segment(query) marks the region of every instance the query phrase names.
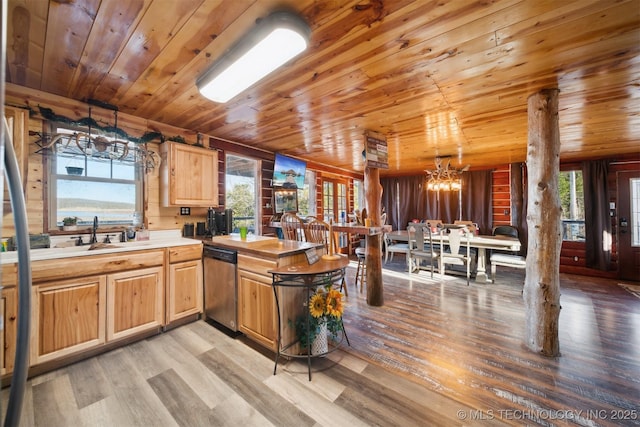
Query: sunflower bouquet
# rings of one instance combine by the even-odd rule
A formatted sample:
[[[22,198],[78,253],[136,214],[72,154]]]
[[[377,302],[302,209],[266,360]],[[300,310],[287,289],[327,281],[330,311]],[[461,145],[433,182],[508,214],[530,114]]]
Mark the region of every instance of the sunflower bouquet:
[[[295,328],[302,348],[305,348],[312,343],[320,331],[321,325],[326,324],[327,330],[331,335],[332,339],[337,339],[338,335],[343,329],[342,323],[343,305],[341,292],[328,285],[319,287],[310,297],[308,301],[308,315],[299,317],[296,321]],[[309,323],[309,328],[307,332],[307,319]]]

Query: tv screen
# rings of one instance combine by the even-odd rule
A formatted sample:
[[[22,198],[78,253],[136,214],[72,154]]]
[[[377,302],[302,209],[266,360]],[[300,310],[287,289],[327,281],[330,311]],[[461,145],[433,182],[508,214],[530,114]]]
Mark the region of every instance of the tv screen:
[[[306,162],[276,153],[275,155],[274,170],[272,186],[293,189],[301,189],[303,188],[306,169]]]

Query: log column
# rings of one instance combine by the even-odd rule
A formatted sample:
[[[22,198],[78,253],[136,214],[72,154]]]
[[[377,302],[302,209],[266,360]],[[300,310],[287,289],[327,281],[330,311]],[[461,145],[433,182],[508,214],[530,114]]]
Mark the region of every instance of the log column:
[[[367,304],[374,306],[381,306],[384,304],[382,275],[382,235],[366,235],[366,272]],[[374,226],[380,226],[381,216],[381,202],[382,188],[379,178],[379,168],[366,167],[364,176],[365,180],[364,183],[365,195],[368,217],[371,219]]]
[[[529,348],[546,356],[559,356],[558,318],[560,313],[559,268],[561,241],[561,209],[558,188],[559,160],[558,89],[546,89],[530,96],[528,100],[528,147],[527,151],[528,197],[527,215],[528,245],[526,274],[523,295],[526,313],[526,343]]]

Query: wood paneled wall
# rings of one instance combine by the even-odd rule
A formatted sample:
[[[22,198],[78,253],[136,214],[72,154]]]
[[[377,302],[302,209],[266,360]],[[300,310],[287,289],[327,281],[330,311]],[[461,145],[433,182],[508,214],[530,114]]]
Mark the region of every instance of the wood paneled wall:
[[[40,106],[52,109],[55,114],[75,120],[88,116],[88,105],[77,101],[51,94],[9,84],[6,91],[6,103],[11,107],[30,109],[32,114],[29,120],[29,130],[40,134],[46,131],[43,127],[44,119],[37,114]],[[39,138],[31,135],[27,144],[29,150],[26,198],[29,232],[35,234],[49,232],[45,216],[47,211],[46,204],[45,186],[47,179],[45,172],[45,159],[43,153],[39,153],[40,147],[34,142]],[[146,226],[152,230],[181,229],[184,223],[202,221],[206,220],[206,208],[192,208],[190,216],[180,216],[178,208],[166,208],[160,206],[160,191],[159,168],[145,175],[145,186],[144,213]],[[143,119],[122,113],[118,114],[118,127],[131,135],[139,137],[146,132],[157,131],[168,137],[177,136],[184,138],[187,143],[193,144],[197,142],[197,132]],[[15,234],[11,209],[9,203],[4,203],[2,237],[9,237]],[[92,110],[92,118],[101,123],[113,124],[113,115],[111,111],[96,108]],[[159,154],[159,141],[148,143]]]
[[[617,228],[617,217],[611,217],[612,225],[612,250],[611,261],[608,272],[589,268],[586,264],[586,247],[584,242],[563,241],[560,256],[560,269],[561,273],[567,273],[600,277],[613,278],[617,276],[618,261]],[[493,174],[493,225],[512,225],[510,215],[505,215],[506,210],[511,211],[510,200],[510,167],[506,165],[495,168]],[[637,170],[640,166],[640,154],[634,155],[621,156],[615,159],[610,159],[610,164],[608,176],[609,201],[618,204],[617,175],[621,171]],[[561,164],[561,170],[574,170],[581,169],[581,164],[577,162]]]
[[[563,242],[561,254],[560,269],[561,272],[600,277],[613,278],[617,277],[618,261],[618,219],[616,210],[616,216],[611,216],[612,248],[611,261],[609,267],[609,271],[604,271],[588,268],[585,261],[586,255],[586,248],[584,243],[567,241]],[[609,169],[608,173],[609,201],[615,203],[618,207],[618,185],[617,176],[619,172],[630,171],[636,171],[640,169],[640,154],[633,155],[621,156],[615,159],[610,159]],[[580,169],[580,163],[564,164],[562,170]]]
[[[274,153],[257,149],[211,136],[203,135],[210,147],[219,150],[219,184],[219,205],[214,209],[223,211],[225,199],[225,153],[229,152],[261,160],[261,175],[260,214],[263,234],[275,234],[275,229],[268,226],[273,214],[273,197],[271,183],[273,177]],[[88,105],[77,101],[51,94],[15,85],[8,85],[6,93],[6,101],[8,105],[36,112],[29,120],[29,130],[42,134],[44,119],[37,114],[40,106],[52,109],[54,113],[74,120],[88,116]],[[182,229],[185,222],[206,221],[207,208],[192,208],[189,216],[180,215],[178,207],[161,207],[160,202],[160,170],[156,168],[145,176],[144,214],[146,227],[151,230]],[[27,144],[29,148],[27,186],[26,194],[29,224],[29,231],[34,234],[47,232],[45,218],[45,186],[46,180],[44,158],[35,142],[38,137],[31,137]],[[198,132],[188,129],[184,129],[119,113],[117,125],[130,135],[141,136],[146,132],[157,131],[168,137],[177,136],[183,137],[188,144],[195,144],[198,140]],[[363,179],[359,174],[346,171],[328,166],[308,162],[307,167],[317,172],[318,185],[316,195],[318,206],[321,206],[321,178],[323,173],[350,179]],[[13,219],[9,203],[5,203],[2,236],[7,237],[14,235]],[[92,110],[92,118],[102,123],[113,123],[113,112],[97,108]],[[151,149],[159,153],[159,141],[149,142]]]
[[[41,155],[36,153],[39,148],[36,144],[32,144],[27,142],[25,146],[28,150],[28,155],[26,158],[26,179],[24,195],[27,208],[28,225],[29,233],[34,234],[42,233],[44,225],[44,214],[45,210],[43,194],[44,183],[46,179],[44,175],[44,166]],[[5,190],[6,198],[3,202],[2,238],[7,238],[15,235],[14,218],[5,182]],[[28,119],[28,130],[32,132],[42,132],[42,121],[34,119]]]
[[[219,150],[219,209],[224,209],[225,191],[225,172],[224,155],[227,151],[261,160],[261,219],[263,234],[274,234],[275,230],[268,226],[273,214],[273,206],[271,182],[273,175],[273,153],[206,135],[210,147]],[[206,220],[206,208],[192,208],[190,216],[180,216],[178,208],[165,208],[160,206],[160,191],[159,168],[147,174],[145,181],[145,220],[149,229],[154,230],[182,228],[184,223]],[[43,155],[37,152],[40,148],[34,143],[35,137],[30,137],[29,148],[26,198],[30,233],[48,232],[44,215],[46,199],[44,195],[46,180]],[[34,111],[38,105],[49,108],[58,114],[75,120],[88,115],[87,105],[70,99],[9,84],[6,95],[7,103],[12,106],[25,108],[30,106]],[[617,267],[617,217],[612,217],[613,247],[611,271],[604,272],[588,268],[585,264],[585,245],[579,242],[563,242],[560,263],[562,272],[615,278]],[[511,224],[510,187],[509,165],[502,165],[493,170],[493,225]],[[189,143],[197,143],[197,132],[146,120],[120,113],[117,124],[128,133],[139,136],[149,131],[159,131],[166,135],[180,135]],[[306,167],[316,172],[316,190],[315,195],[318,208],[317,216],[322,218],[322,176],[336,176],[346,179],[351,190],[355,179],[364,179],[360,174],[309,162]],[[612,160],[609,176],[610,201],[617,203],[617,173],[626,170],[638,169],[639,155]],[[9,203],[4,203],[2,238],[14,235],[13,217]],[[29,118],[29,131],[43,132],[43,119],[36,115]],[[113,119],[110,112],[106,113],[98,110],[92,116],[108,124]],[[349,208],[353,211],[353,201],[349,200]],[[155,147],[159,151],[157,142],[151,142]]]

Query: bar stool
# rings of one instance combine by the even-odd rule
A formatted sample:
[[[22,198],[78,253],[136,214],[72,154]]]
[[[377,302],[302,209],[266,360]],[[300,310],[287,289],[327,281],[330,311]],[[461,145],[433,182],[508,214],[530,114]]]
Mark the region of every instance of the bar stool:
[[[358,281],[360,281],[360,292],[362,292],[364,285],[366,281],[366,247],[357,247],[355,250],[355,255],[357,256],[358,262],[356,273],[355,281],[356,289],[358,288]]]

